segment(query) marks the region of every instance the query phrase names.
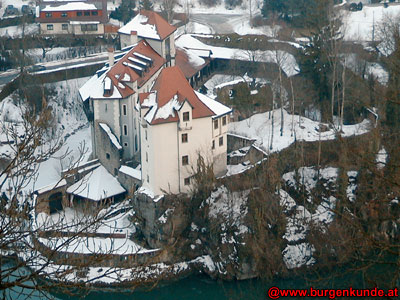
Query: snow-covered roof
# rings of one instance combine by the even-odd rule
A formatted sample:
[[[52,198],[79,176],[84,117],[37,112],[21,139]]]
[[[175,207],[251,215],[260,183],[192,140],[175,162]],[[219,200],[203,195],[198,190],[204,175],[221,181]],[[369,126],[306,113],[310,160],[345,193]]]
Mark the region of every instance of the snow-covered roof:
[[[110,67],[106,66],[101,69],[84,84],[79,90],[80,95],[83,101],[87,101],[89,98],[96,99],[122,99],[132,95],[136,92],[126,82],[132,83],[136,81],[139,88],[145,84],[165,63],[165,59],[152,49],[150,45],[142,40],[134,45],[126,52],[118,54],[114,65]],[[108,89],[110,85],[111,80],[111,89]],[[105,87],[107,91],[105,94]]]
[[[141,180],[141,171],[125,165],[122,165],[119,170],[121,172],[127,175],[136,179]]]
[[[156,13],[151,11],[141,10],[139,14],[135,16],[132,20],[118,30],[119,33],[124,34],[131,35],[132,32],[136,32],[137,35],[141,37],[146,38],[158,40],[163,40],[174,32],[177,29],[171,25],[160,16]]]
[[[232,109],[217,101],[199,92],[195,91],[195,93],[200,100],[212,111],[215,113],[215,116],[212,117],[215,118],[228,114],[232,112]]]
[[[109,126],[107,124],[103,123],[99,123],[99,126],[105,131],[113,145],[119,150],[123,149],[119,142],[118,139],[111,130]]]
[[[85,198],[95,201],[99,201],[103,199],[124,193],[125,189],[121,186],[117,179],[113,176],[101,165],[97,168],[86,175],[79,181],[72,185],[67,189],[67,193],[68,193]]]
[[[177,65],[173,67],[168,67],[163,69],[155,82],[150,94],[146,93],[146,97],[140,95],[142,107],[151,107],[144,117],[147,122],[154,125],[159,123],[178,122],[179,118],[176,112],[180,110],[184,102],[187,101],[193,109],[192,112],[192,119],[215,116],[215,113],[199,99],[185,77],[182,71]]]
[[[60,11],[70,11],[81,10],[79,11],[86,10],[95,10],[99,9],[92,3],[78,2],[71,2],[61,5],[54,6],[50,5],[46,5],[41,11],[47,12]]]
[[[48,192],[57,188],[59,188],[65,186],[67,183],[65,179],[63,179],[51,184],[50,184],[46,186],[36,190],[35,192],[38,194],[42,194]]]

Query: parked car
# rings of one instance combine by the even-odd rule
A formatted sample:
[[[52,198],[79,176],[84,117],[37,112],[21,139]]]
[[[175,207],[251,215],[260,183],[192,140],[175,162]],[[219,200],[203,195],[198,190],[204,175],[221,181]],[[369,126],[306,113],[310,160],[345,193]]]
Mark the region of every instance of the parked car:
[[[22,14],[26,15],[31,14],[31,15],[35,13],[35,9],[32,7],[28,5],[22,5],[21,10]]]
[[[27,68],[27,69],[29,73],[41,71],[46,70],[46,67],[42,65],[33,65]]]
[[[4,16],[8,16],[17,15],[19,11],[18,11],[17,7],[16,9],[13,5],[7,5],[7,7],[6,7],[4,12]]]

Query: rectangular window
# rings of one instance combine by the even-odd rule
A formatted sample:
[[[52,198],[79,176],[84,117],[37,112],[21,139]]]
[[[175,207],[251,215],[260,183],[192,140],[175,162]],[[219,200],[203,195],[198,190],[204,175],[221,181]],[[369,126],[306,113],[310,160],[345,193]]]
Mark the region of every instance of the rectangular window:
[[[78,13],[77,11],[77,16],[82,16],[82,12],[80,10]]]
[[[52,13],[51,12],[47,12],[46,14],[45,12],[45,17],[47,18],[51,18],[52,17]]]
[[[181,137],[182,143],[187,143],[188,141],[188,135],[186,132],[184,135],[183,133]]]
[[[219,140],[219,146],[223,146],[223,137],[220,137]]]
[[[91,15],[92,13],[92,16],[97,16],[98,15],[98,11],[92,11]]]
[[[68,24],[62,24],[62,30],[68,30]]]
[[[110,154],[108,153],[106,153],[106,159],[110,160],[108,159],[110,159]]]
[[[66,12],[62,12],[61,15],[61,17],[67,17],[67,13]]]
[[[147,130],[145,130],[145,139],[147,140],[148,139],[147,134]]]
[[[90,11],[85,11],[84,14],[84,16],[90,16]]]
[[[190,177],[186,178],[184,180],[184,185],[190,185]]]
[[[148,162],[148,153],[146,151],[146,162]]]
[[[184,112],[183,115],[183,121],[189,121],[189,112]]]
[[[105,112],[107,112],[108,108],[107,104],[105,104]]]
[[[212,149],[215,149],[215,140],[213,140],[212,143]]]
[[[123,115],[126,116],[127,114],[127,107],[124,103],[123,108]]]
[[[147,181],[149,184],[149,176],[147,174]]]
[[[184,155],[186,156],[182,156],[182,165],[188,165],[189,164],[189,160],[188,155]]]
[[[124,135],[126,136],[128,134],[127,129],[127,125],[123,125]]]
[[[53,24],[48,24],[47,26],[47,30],[53,30]]]
[[[124,143],[124,146],[127,147],[128,145],[128,143]]]
[[[225,115],[222,120],[222,124],[224,127],[227,123],[227,120]]]
[[[82,24],[81,27],[81,31],[97,31],[97,24]]]
[[[218,120],[214,120],[214,129],[218,129]]]

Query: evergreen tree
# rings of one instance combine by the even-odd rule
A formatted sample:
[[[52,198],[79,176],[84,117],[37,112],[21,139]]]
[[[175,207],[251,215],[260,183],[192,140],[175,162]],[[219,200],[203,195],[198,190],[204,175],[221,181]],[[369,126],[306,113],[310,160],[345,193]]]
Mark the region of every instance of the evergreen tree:
[[[119,7],[114,11],[110,14],[110,17],[121,21],[125,24],[131,20],[135,15],[134,9],[136,6],[135,0],[122,0],[122,1]]]

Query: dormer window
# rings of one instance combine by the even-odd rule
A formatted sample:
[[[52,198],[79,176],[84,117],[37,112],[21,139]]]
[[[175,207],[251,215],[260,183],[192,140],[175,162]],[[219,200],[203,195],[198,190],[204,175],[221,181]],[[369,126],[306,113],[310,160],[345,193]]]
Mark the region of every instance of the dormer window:
[[[183,115],[183,121],[185,122],[189,121],[190,117],[189,112],[184,112]]]
[[[110,78],[109,77],[105,77],[104,82],[104,95],[108,95],[108,96],[112,94],[112,83]]]

